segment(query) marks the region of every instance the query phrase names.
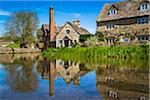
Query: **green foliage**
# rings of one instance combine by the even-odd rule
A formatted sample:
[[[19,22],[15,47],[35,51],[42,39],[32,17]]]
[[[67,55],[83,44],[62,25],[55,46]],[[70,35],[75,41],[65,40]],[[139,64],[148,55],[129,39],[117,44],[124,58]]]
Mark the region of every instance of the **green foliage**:
[[[82,42],[86,41],[91,35],[80,35],[79,41]]]
[[[8,47],[13,48],[20,48],[20,44],[12,44],[8,45]]]
[[[148,45],[140,45],[138,46],[121,46],[103,47],[97,47],[89,48],[85,47],[67,48],[51,49],[53,48],[46,50],[48,51],[43,52],[43,55],[52,59],[56,58],[64,60],[71,60],[76,62],[91,63],[107,62],[110,64],[115,64],[115,63],[123,64],[127,62],[121,59],[129,60],[134,59],[131,63],[133,63],[133,67],[136,62],[134,60],[139,60],[139,66],[143,66],[142,65],[143,61],[148,67],[148,63],[146,63],[148,58],[149,53],[149,49]],[[117,61],[113,61],[108,59],[114,59]],[[118,60],[121,60],[121,62],[119,63]],[[141,62],[141,65],[140,64]]]
[[[104,41],[104,36],[102,32],[96,32],[96,34],[94,34],[98,37],[98,41]]]
[[[23,42],[27,44],[29,44],[33,42],[34,42],[34,35],[37,30],[38,24],[38,18],[36,13],[35,12],[25,11],[19,11],[21,12],[17,12],[13,14],[12,14],[6,22],[6,28],[7,32],[4,34],[7,36],[9,36],[15,39],[13,40],[16,42],[21,42],[19,43]]]
[[[42,35],[43,33],[41,29],[38,29],[37,34],[36,34],[39,41],[42,41]]]
[[[86,45],[90,47],[95,47],[99,40],[100,39],[96,36],[91,36],[93,37],[89,37],[86,42]]]
[[[0,40],[5,41],[15,41],[13,40],[15,39],[10,36],[2,36],[4,37],[0,37]]]
[[[96,32],[96,34],[95,35],[99,37],[103,37],[103,33],[101,32]]]

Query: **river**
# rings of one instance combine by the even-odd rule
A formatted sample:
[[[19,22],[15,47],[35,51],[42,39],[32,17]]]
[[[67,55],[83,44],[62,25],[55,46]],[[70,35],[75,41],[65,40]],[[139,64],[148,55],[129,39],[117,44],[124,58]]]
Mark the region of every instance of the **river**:
[[[104,60],[99,61],[99,63],[84,63],[80,61],[76,62],[68,60],[64,61],[60,59],[54,59],[50,60],[38,54],[19,54],[13,55],[9,54],[0,55],[0,100],[58,100],[149,100],[149,69],[148,62],[144,60],[140,61],[133,60],[129,59],[128,60],[110,59],[106,61]]]

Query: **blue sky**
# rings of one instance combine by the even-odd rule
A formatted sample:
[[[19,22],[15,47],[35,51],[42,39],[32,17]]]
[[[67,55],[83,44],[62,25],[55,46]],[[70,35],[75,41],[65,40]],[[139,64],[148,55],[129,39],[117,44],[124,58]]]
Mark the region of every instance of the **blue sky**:
[[[0,37],[5,32],[4,25],[5,21],[8,19],[11,14],[17,11],[24,10],[33,11],[37,13],[39,18],[39,28],[40,28],[42,24],[48,24],[49,20],[49,7],[53,5],[54,9],[55,23],[58,25],[64,25],[66,21],[67,21],[71,22],[75,20],[80,19],[80,23],[82,27],[87,28],[91,33],[95,33],[96,27],[96,18],[101,10],[104,4],[107,3],[111,3],[120,1],[122,0],[100,0],[94,1],[82,0],[72,1],[65,0],[46,1],[48,0],[39,1],[31,0],[33,1],[27,0],[28,1],[19,0],[15,1],[11,0],[0,0]]]

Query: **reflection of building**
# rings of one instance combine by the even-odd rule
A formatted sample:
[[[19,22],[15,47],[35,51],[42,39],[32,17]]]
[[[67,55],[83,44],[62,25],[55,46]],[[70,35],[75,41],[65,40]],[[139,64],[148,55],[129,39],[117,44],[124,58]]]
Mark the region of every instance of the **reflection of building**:
[[[98,67],[97,70],[97,88],[100,92],[100,93],[104,99],[109,100],[115,99],[124,100],[148,100],[149,92],[149,86],[148,72],[147,72],[143,70],[132,68],[127,68],[121,67],[119,68],[115,66],[105,65],[104,66]]]
[[[69,84],[72,82],[75,84],[73,85],[80,85],[80,77],[86,74],[87,72],[87,70],[81,70],[81,64],[77,63],[74,63],[70,61],[67,61],[65,62],[61,60],[52,60],[50,61],[45,58],[44,59],[42,62],[42,74],[41,74],[43,79],[49,79],[50,87],[50,95],[51,97],[54,93],[54,83],[55,77],[63,77],[66,83]],[[83,67],[84,67],[83,63],[82,66]]]
[[[80,78],[81,77],[77,74],[80,73],[79,63],[73,63],[70,61],[62,62],[64,61],[58,60],[56,64],[57,64],[56,70],[57,69],[58,76],[63,77],[66,83],[68,84],[72,81],[76,81],[73,83],[79,84]]]

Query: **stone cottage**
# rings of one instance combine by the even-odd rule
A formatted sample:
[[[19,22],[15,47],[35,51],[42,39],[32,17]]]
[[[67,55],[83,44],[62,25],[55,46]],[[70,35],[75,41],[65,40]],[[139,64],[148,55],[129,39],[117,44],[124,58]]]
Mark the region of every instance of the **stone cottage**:
[[[128,1],[116,2],[118,3],[105,4],[101,11],[96,20],[97,26],[97,27],[96,31],[101,33],[104,35],[105,39],[106,42],[109,43],[114,42],[119,39],[120,41],[125,42],[126,40],[126,42],[130,41],[131,37],[134,37],[134,40],[143,41],[145,41],[150,40],[149,31],[148,31],[150,26],[149,23],[150,5],[149,1],[147,0],[126,0]]]
[[[90,34],[87,29],[80,27],[80,21],[78,20],[72,22],[74,23],[68,22],[67,22],[63,25],[65,26],[56,26],[54,23],[54,10],[51,6],[50,11],[50,20],[49,25],[47,24],[43,24],[41,30],[42,28],[43,34],[42,36],[44,45],[45,48],[52,47],[70,47],[80,42],[79,39],[81,35],[90,35]]]

